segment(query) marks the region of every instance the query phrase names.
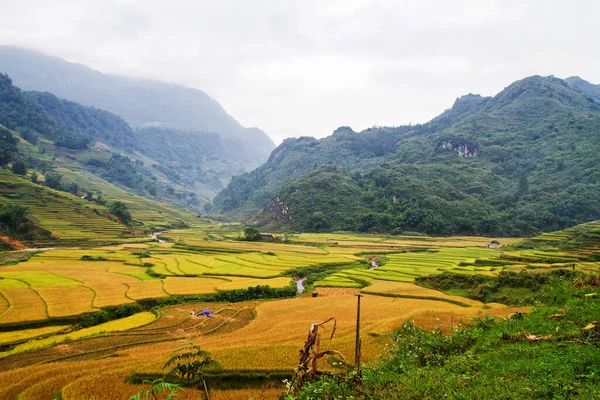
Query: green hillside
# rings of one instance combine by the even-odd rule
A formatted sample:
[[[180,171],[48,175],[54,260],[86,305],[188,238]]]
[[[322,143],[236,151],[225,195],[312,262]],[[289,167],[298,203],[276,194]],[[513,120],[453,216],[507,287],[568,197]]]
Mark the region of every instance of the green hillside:
[[[41,139],[36,146],[22,139],[18,146],[21,156],[26,162],[29,168],[28,175],[38,174],[40,182],[45,185],[43,172],[46,171],[46,175],[57,175],[61,177],[61,189],[71,194],[76,194],[75,198],[91,195],[94,200],[101,198],[106,202],[121,201],[128,205],[134,219],[148,227],[153,226],[157,228],[168,226],[195,223],[198,219],[195,214],[160,202],[137,195],[125,186],[117,184],[95,174],[86,167],[88,159],[102,159],[108,162],[112,157],[110,153],[103,150],[60,151],[47,141]]]
[[[546,248],[564,250],[575,250],[581,254],[600,257],[600,221],[593,221],[588,223],[575,226],[561,231],[545,233],[535,237],[521,241],[514,246],[520,248],[533,248],[544,249]]]
[[[41,247],[55,245],[58,241],[62,245],[80,244],[84,242],[99,242],[122,237],[133,236],[133,232],[125,226],[109,219],[109,213],[106,207],[80,199],[72,195],[47,188],[33,183],[23,178],[5,171],[0,171],[0,200],[27,208],[30,216],[36,225],[52,233],[52,238],[45,242],[37,241],[36,245]]]
[[[134,220],[134,224],[130,227],[118,223],[106,206],[96,202],[96,195],[92,201],[61,191],[55,190],[39,184],[32,183],[29,179],[13,174],[6,170],[0,170],[0,202],[25,207],[32,222],[37,226],[50,233],[52,237],[42,236],[25,241],[29,244],[38,247],[80,245],[92,245],[111,242],[147,240],[145,231],[163,229],[172,226],[181,226],[200,222],[196,216],[181,210],[133,195],[91,174],[63,169],[56,171],[63,175],[65,183],[76,183],[81,186],[93,187],[100,192],[107,205],[114,201],[121,201],[127,206]]]
[[[63,160],[74,161],[69,163],[73,168],[84,170],[140,196],[196,211],[202,210],[223,186],[228,183],[232,175],[242,173],[251,165],[258,165],[255,152],[253,157],[245,157],[246,146],[231,138],[224,139],[220,135],[200,132],[187,132],[161,128],[151,128],[134,130],[120,117],[105,111],[57,98],[52,93],[38,92],[25,92],[14,86],[8,76],[0,74],[0,123],[11,129],[42,153],[44,157],[30,151],[23,152],[20,158],[28,167],[45,171],[63,166]]]
[[[200,222],[196,215],[134,194],[117,185],[99,177],[86,169],[82,161],[91,155],[97,157],[101,154],[110,161],[110,154],[97,150],[83,150],[61,149],[42,137],[35,139],[35,145],[0,125],[0,180],[0,247],[4,249],[23,245],[39,247],[79,245],[95,245],[108,242],[138,240],[146,240],[145,231],[184,226]],[[130,227],[121,224],[110,210],[110,205],[117,201],[122,202],[132,215],[133,221]]]
[[[251,173],[238,176],[215,198],[213,211],[228,213],[236,217],[247,217],[268,205],[259,216],[250,220],[273,229],[309,230],[342,229],[385,232],[394,231],[416,231],[438,234],[480,233],[494,235],[528,236],[561,229],[600,218],[600,105],[558,78],[534,76],[515,82],[494,97],[468,95],[457,99],[453,107],[424,125],[372,128],[358,133],[347,127],[338,128],[331,136],[318,140],[311,138],[288,139],[273,151],[267,163]],[[318,166],[328,163],[346,168],[335,172]],[[333,188],[330,197],[322,184],[327,181]],[[346,208],[359,210],[351,214],[345,213]],[[284,209],[287,216],[276,215]],[[346,192],[337,186],[347,185]]]

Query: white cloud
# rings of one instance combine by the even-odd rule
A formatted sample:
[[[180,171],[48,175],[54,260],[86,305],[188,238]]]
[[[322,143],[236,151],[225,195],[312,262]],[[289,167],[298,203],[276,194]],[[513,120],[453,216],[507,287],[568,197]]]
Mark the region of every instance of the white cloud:
[[[0,43],[32,47],[108,72],[173,81],[202,89],[218,100],[243,125],[261,127],[278,142],[288,135],[324,136],[340,125],[350,125],[357,129],[378,125],[424,122],[450,106],[456,97],[468,93],[494,94],[515,80],[532,74],[577,75],[600,84],[600,59],[595,42],[600,35],[600,3],[596,0],[330,0],[264,0],[258,1],[224,0],[216,1],[182,0],[167,2],[160,0],[103,0],[69,1],[24,0],[0,2]]]

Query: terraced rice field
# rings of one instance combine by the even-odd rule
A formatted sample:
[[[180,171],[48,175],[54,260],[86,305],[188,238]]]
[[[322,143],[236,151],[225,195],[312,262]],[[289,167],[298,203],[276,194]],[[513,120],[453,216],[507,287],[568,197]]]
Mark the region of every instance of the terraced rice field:
[[[41,227],[48,230],[58,239],[63,240],[65,244],[72,243],[77,244],[83,241],[100,241],[117,238],[127,233],[125,227],[104,217],[107,212],[105,207],[80,199],[66,193],[57,191],[34,184],[27,180],[0,170],[0,199],[27,207],[31,215]],[[40,243],[40,247],[44,246],[44,243]]]
[[[597,263],[580,261],[581,255],[567,252],[535,250],[513,250],[506,252],[484,248],[488,238],[449,238],[352,236],[347,234],[332,234],[330,238],[323,234],[304,234],[292,239],[301,241],[293,243],[247,242],[232,240],[203,240],[205,236],[190,238],[187,231],[176,231],[169,234],[173,238],[181,236],[183,242],[156,244],[129,244],[85,250],[70,250],[60,249],[44,252],[16,265],[2,267],[0,271],[0,325],[39,321],[51,318],[71,317],[141,300],[180,295],[204,294],[222,290],[244,289],[249,286],[266,285],[273,287],[286,287],[292,280],[284,275],[289,271],[318,266],[332,267],[331,273],[313,284],[318,287],[359,288],[380,281],[411,283],[417,277],[449,272],[492,275],[504,270],[567,268],[575,263],[587,271],[597,271]],[[373,269],[356,261],[364,260],[367,254],[376,254],[384,263]],[[421,244],[417,247],[411,247],[415,241]],[[426,242],[432,248],[421,248]],[[457,248],[462,239],[465,246]],[[378,291],[371,286],[370,293]]]
[[[181,221],[188,223],[199,223],[198,219],[194,214],[132,194],[108,182],[103,179],[85,171],[76,170],[75,168],[71,169],[65,167],[54,169],[65,177],[63,179],[66,183],[73,182],[84,188],[95,188],[101,190],[103,197],[108,200],[119,200],[124,202],[128,207],[134,219],[154,226],[159,229],[167,225]]]
[[[390,339],[390,333],[408,320],[425,329],[448,329],[484,315],[503,316],[526,309],[514,309],[498,304],[487,304],[416,286],[413,282],[416,277],[448,272],[493,275],[505,270],[568,268],[574,263],[581,269],[597,272],[599,264],[577,253],[547,249],[493,250],[485,248],[489,238],[449,238],[356,236],[345,234],[304,234],[292,237],[289,243],[247,242],[236,241],[237,234],[216,225],[202,229],[168,232],[174,243],[150,244],[126,244],[90,249],[50,250],[34,256],[26,262],[0,267],[0,326],[13,327],[15,331],[0,333],[0,382],[11,382],[0,388],[0,398],[21,399],[51,398],[60,391],[62,399],[124,399],[147,386],[127,382],[133,375],[160,376],[165,360],[182,339],[193,341],[222,362],[226,373],[235,374],[242,370],[265,374],[271,372],[292,371],[310,324],[335,316],[338,323],[334,340],[321,342],[324,348],[340,350],[352,362],[356,313],[356,293],[362,290],[362,356],[365,361],[375,360]],[[182,304],[161,309],[158,315],[146,313],[63,334],[66,325],[26,327],[25,323],[72,316],[97,311],[104,307],[163,297],[208,293],[260,285],[283,288],[292,282],[288,271],[319,267],[325,276],[314,284],[319,294],[315,299],[308,294],[291,299],[237,303]],[[277,398],[283,386],[278,381],[259,389],[246,388],[220,391],[217,383],[210,396],[217,399]],[[190,317],[190,311],[206,308],[218,312],[214,319]],[[188,388],[188,398],[201,399],[201,392]],[[374,257],[382,261],[373,270],[366,260]],[[324,360],[321,368],[329,368]]]
[[[218,290],[244,289],[250,286],[267,285],[275,288],[286,287],[292,279],[279,276],[286,268],[278,268],[275,273],[263,274],[260,264],[254,268],[220,260],[214,257],[188,253],[172,254],[160,254],[142,259],[134,253],[145,248],[123,246],[121,250],[52,250],[36,255],[27,261],[16,265],[1,267],[0,272],[0,325],[39,321],[51,318],[70,317],[97,311],[102,308],[130,303],[140,300],[178,295],[187,295],[212,293]],[[208,264],[211,275],[204,276],[194,262]],[[165,272],[166,278],[159,279],[147,274],[149,270]],[[143,263],[149,261],[155,263],[156,267],[144,267]],[[289,265],[298,265],[292,260]],[[264,268],[274,268],[265,264]],[[183,270],[178,268],[178,264],[182,265]],[[164,248],[154,247],[159,251]]]
[[[198,344],[222,362],[226,372],[233,373],[240,370],[269,371],[291,371],[311,323],[335,316],[338,324],[336,333],[332,341],[323,341],[322,345],[330,349],[336,349],[347,355],[350,362],[354,344],[354,331],[356,299],[350,295],[312,297],[307,296],[294,299],[230,304],[193,304],[174,306],[161,310],[159,319],[143,326],[116,333],[107,327],[96,327],[95,332],[106,330],[106,335],[77,340],[77,336],[65,340],[64,335],[33,342],[39,350],[35,353],[25,351],[34,348],[16,347],[11,356],[0,357],[0,381],[15,383],[1,389],[2,398],[34,398],[51,397],[61,390],[63,399],[82,399],[103,398],[108,394],[116,399],[124,399],[146,386],[124,383],[133,374],[160,374],[164,363],[173,349],[179,346],[178,340],[185,339]],[[463,307],[441,301],[410,299],[396,299],[366,295],[363,299],[363,357],[366,361],[374,359],[383,349],[391,331],[410,318],[418,318],[427,323],[431,312],[453,315],[453,320],[457,323],[473,316],[481,316],[487,312],[497,315],[505,315],[516,310],[501,306],[495,306],[487,310],[479,306]],[[245,399],[249,395],[267,399],[277,398],[283,387],[279,381],[275,387],[260,389],[241,389],[230,391],[213,390],[210,398]],[[216,318],[190,317],[189,309],[198,310],[208,308],[218,312]],[[200,399],[200,392],[194,389],[186,389],[190,397]],[[43,367],[30,365],[33,357]],[[81,336],[89,336],[92,332],[79,331]],[[320,368],[328,369],[327,362],[323,361]],[[126,325],[119,321],[120,331]]]
[[[224,253],[210,254],[159,255],[154,256],[154,261],[147,259],[143,261],[157,263],[152,269],[156,272],[165,275],[208,275],[239,276],[259,278],[271,278],[279,276],[284,272],[292,269],[320,265],[333,265],[348,264],[361,259],[351,254],[339,255],[323,254],[313,254],[309,256],[305,253],[300,253],[279,248],[276,254],[271,251],[267,253],[251,252],[239,254],[228,254]]]
[[[384,265],[371,269],[366,268],[342,270],[329,276],[323,280],[316,282],[315,286],[350,287],[360,287],[359,281],[384,280],[402,282],[413,282],[415,277],[439,274],[448,271],[469,274],[493,274],[492,267],[473,266],[463,267],[460,263],[473,262],[480,257],[495,257],[498,253],[494,250],[466,247],[464,248],[444,248],[437,250],[389,254],[385,256],[386,261]]]
[[[27,329],[10,332],[0,332],[0,346],[4,346],[25,341],[55,334],[68,328],[68,325],[60,325],[56,326],[48,326],[40,328]]]

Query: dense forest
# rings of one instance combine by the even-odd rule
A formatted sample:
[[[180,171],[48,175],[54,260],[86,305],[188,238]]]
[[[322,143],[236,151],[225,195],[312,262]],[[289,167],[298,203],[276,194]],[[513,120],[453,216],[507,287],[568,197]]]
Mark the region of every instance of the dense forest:
[[[251,173],[238,176],[215,198],[213,210],[246,217],[266,206],[263,211],[248,221],[273,229],[314,230],[342,229],[377,232],[399,232],[414,231],[436,234],[474,233],[521,236],[559,229],[600,218],[600,104],[588,92],[585,96],[579,88],[557,78],[533,76],[514,83],[494,97],[468,95],[457,99],[453,107],[426,124],[413,126],[371,128],[359,133],[347,127],[338,128],[332,136],[319,140],[311,138],[288,139],[273,151],[267,163]],[[597,87],[589,84],[586,88],[593,90]]]
[[[77,133],[77,136],[88,137],[88,143],[93,144],[97,141],[125,150],[129,152],[139,147],[133,134],[132,128],[121,118],[109,112],[91,107],[86,107],[76,103],[58,98],[53,94],[45,92],[24,92],[25,95],[38,104],[65,130]]]
[[[41,134],[54,141],[57,146],[75,149],[86,148],[91,139],[80,131],[74,131],[66,127],[62,126],[44,110],[42,106],[26,95],[18,88],[12,85],[11,79],[6,74],[0,74],[0,123],[9,129],[16,131],[24,131],[26,135],[35,132]]]
[[[173,181],[187,185],[192,185],[196,182],[200,182],[218,190],[224,188],[224,183],[228,182],[232,175],[245,172],[244,166],[252,160],[244,160],[244,154],[228,146],[229,142],[225,140],[217,133],[186,131],[164,128],[152,127],[154,128],[142,128],[135,131],[136,140],[140,143],[141,152],[159,163],[156,167]]]

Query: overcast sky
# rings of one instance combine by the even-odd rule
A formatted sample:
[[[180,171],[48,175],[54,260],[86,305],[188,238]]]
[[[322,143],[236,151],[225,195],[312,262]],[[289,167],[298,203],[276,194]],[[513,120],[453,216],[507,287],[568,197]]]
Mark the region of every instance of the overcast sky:
[[[450,107],[457,97],[470,92],[491,96],[515,80],[534,74],[564,77],[578,75],[594,83],[600,83],[600,54],[597,41],[600,36],[600,0],[445,1],[423,0],[268,0],[260,1],[238,0],[84,0],[73,1],[47,0],[0,0],[0,43],[18,45],[41,50],[104,72],[176,82],[203,90],[221,103],[227,111],[245,126],[256,126],[266,131],[276,143],[293,136],[328,136],[337,126],[348,125],[358,131],[374,125],[396,125],[425,122]]]

